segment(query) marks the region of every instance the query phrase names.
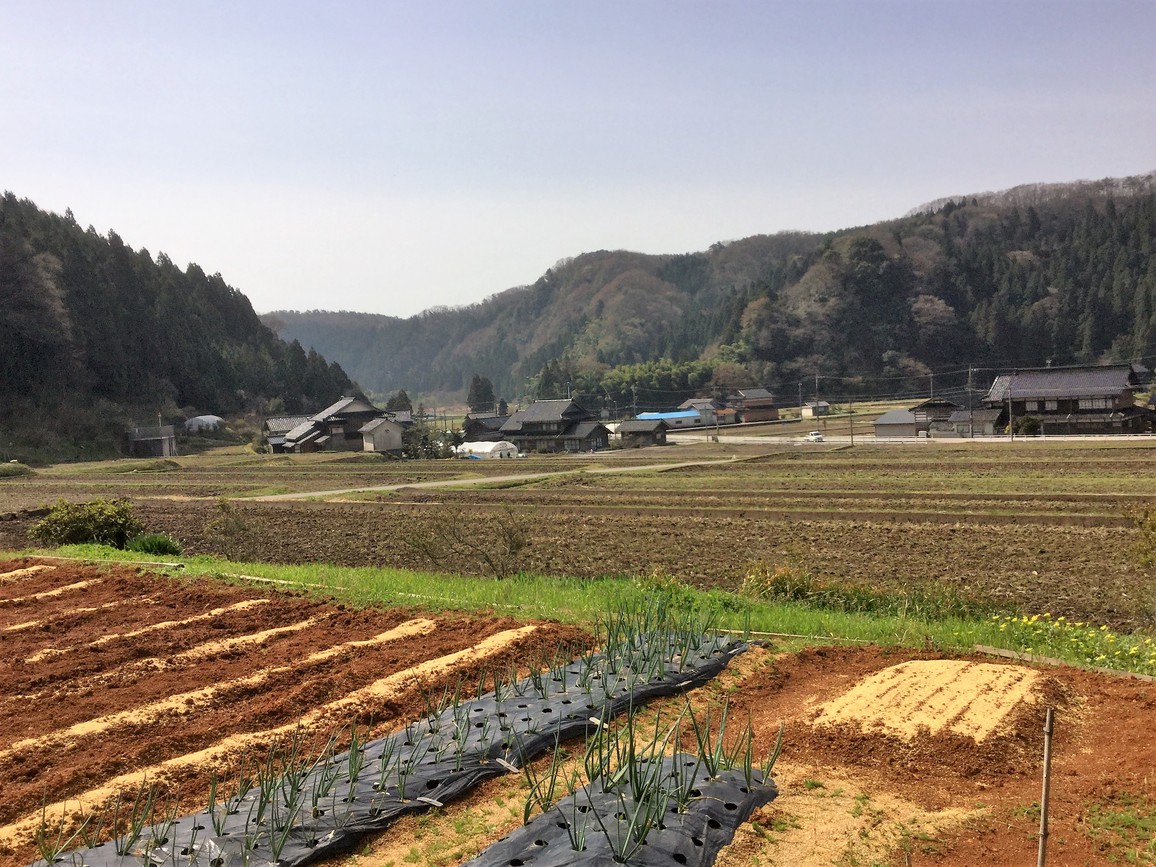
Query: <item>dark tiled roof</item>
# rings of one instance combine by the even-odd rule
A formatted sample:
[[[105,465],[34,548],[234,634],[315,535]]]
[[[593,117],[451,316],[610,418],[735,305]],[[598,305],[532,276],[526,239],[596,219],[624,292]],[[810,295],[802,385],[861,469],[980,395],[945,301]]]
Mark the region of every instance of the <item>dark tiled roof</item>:
[[[573,425],[567,429],[564,435],[567,438],[574,438],[585,439],[592,435],[598,428],[607,430],[601,422],[597,421],[582,421]]]
[[[960,405],[952,401],[941,398],[930,398],[911,408],[912,411],[924,409],[947,408],[956,408]]]
[[[1007,401],[1009,395],[1013,399],[1054,399],[1092,397],[1103,397],[1117,395],[1134,384],[1134,373],[1130,365],[1080,368],[1065,368],[1030,370],[998,376],[984,401],[991,403]]]
[[[668,426],[660,419],[631,419],[618,424],[617,429],[618,433],[653,433],[666,428]]]
[[[535,401],[528,407],[514,415],[521,415],[521,422],[558,422],[575,416],[588,417],[588,413],[573,401],[568,399]]]
[[[873,422],[874,425],[909,424],[915,424],[915,416],[910,410],[900,409],[895,409],[885,413]]]
[[[343,396],[341,399],[312,417],[316,421],[325,421],[335,416],[348,413],[381,412],[378,408],[365,399],[359,396]]]
[[[509,433],[520,433],[524,424],[544,424],[569,422],[590,418],[590,414],[571,400],[562,399],[560,400],[540,400],[533,403],[527,408],[514,413],[502,424],[500,430]]]
[[[978,423],[991,422],[997,421],[1002,413],[1002,409],[982,409],[968,410],[964,409],[953,412],[947,421],[954,423],[967,423],[973,420]]]
[[[472,427],[493,431],[497,431],[501,429],[510,416],[493,415],[483,416],[478,416],[470,414],[466,419]]]
[[[743,400],[773,400],[773,395],[768,389],[761,387],[745,389],[739,389],[737,393]]]
[[[311,416],[286,416],[284,417],[270,417],[265,420],[264,425],[267,432],[271,435],[279,435],[287,433],[302,424],[310,420]]]

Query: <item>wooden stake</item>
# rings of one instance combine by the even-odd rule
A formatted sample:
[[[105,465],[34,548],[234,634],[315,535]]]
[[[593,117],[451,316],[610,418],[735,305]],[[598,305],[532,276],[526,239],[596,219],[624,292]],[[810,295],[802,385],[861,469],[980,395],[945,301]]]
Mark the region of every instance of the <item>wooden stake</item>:
[[[1054,726],[1054,708],[1048,707],[1046,713],[1044,728],[1044,751],[1042,793],[1040,804],[1040,825],[1037,867],[1045,867],[1048,833],[1048,810],[1051,768],[1052,737]]]

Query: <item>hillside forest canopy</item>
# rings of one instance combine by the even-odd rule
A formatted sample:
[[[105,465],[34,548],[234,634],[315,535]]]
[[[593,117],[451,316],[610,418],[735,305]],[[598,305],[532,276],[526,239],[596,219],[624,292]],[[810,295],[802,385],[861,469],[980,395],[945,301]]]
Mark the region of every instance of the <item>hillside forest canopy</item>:
[[[99,457],[117,453],[126,426],[170,422],[197,414],[284,413],[315,412],[355,386],[339,365],[295,341],[286,342],[261,323],[247,298],[216,274],[208,275],[194,263],[182,271],[164,255],[134,250],[112,231],[106,237],[78,225],[70,212],[62,216],[44,211],[8,192],[0,202],[0,368],[0,441],[5,453],[34,453],[43,458]]]
[[[490,381],[499,396],[520,399],[566,396],[568,389],[593,406],[653,408],[675,404],[685,397],[746,386],[771,386],[790,403],[798,388],[809,396],[822,387],[847,396],[879,397],[927,390],[931,376],[950,370],[959,386],[972,365],[993,372],[1008,367],[1153,360],[1156,348],[1156,174],[1128,179],[1038,187],[946,200],[900,219],[830,234],[785,233],[717,244],[699,254],[647,255],[623,251],[597,251],[561,261],[536,281],[462,308],[435,308],[408,319],[347,312],[275,312],[263,318],[280,333],[336,358],[366,387],[384,395],[402,387],[423,395],[466,396],[478,376]]]

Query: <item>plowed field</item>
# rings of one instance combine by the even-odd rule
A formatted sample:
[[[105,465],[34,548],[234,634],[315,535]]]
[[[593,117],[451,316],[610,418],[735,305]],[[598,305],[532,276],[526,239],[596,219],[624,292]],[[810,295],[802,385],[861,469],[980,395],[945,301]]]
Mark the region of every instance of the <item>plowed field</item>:
[[[402,567],[468,574],[493,574],[484,558],[449,554],[433,559],[412,542],[442,536],[450,523],[467,521],[481,538],[501,538],[501,527],[512,522],[527,528],[525,544],[511,566],[540,574],[585,577],[647,573],[659,569],[701,587],[738,588],[752,561],[789,562],[823,580],[895,588],[932,583],[1029,613],[1051,613],[1132,630],[1150,625],[1156,616],[1154,575],[1138,565],[1132,512],[1150,503],[1156,486],[1156,450],[1146,444],[1018,443],[837,448],[715,445],[614,451],[596,455],[542,457],[516,461],[415,461],[366,463],[362,455],[227,455],[56,466],[0,483],[0,549],[23,550],[40,508],[62,498],[128,497],[148,528],[176,536],[190,554],[209,553],[243,561]],[[261,494],[335,491],[312,501],[260,501]],[[230,520],[222,520],[221,496],[232,497]],[[457,487],[419,488],[432,483]]]
[[[283,594],[271,595],[208,581],[194,583],[117,568],[99,569],[60,564],[34,570],[31,560],[0,563],[0,863],[19,865],[36,857],[30,839],[45,804],[50,816],[109,799],[118,789],[133,790],[146,778],[180,793],[187,812],[203,807],[211,770],[227,776],[246,754],[258,756],[275,741],[301,731],[321,738],[357,718],[383,734],[420,715],[427,695],[462,681],[476,683],[483,671],[501,671],[585,640],[577,630],[555,624],[518,622],[498,616],[436,615],[410,611],[357,611]]]
[[[324,736],[356,716],[382,734],[423,713],[423,693],[583,642],[586,636],[571,628],[486,615],[444,615],[408,610],[358,610],[296,596],[146,574],[121,567],[81,567],[24,559],[0,563],[0,864],[22,865],[37,856],[31,837],[43,806],[49,815],[139,784],[144,777],[179,791],[185,813],[204,808],[210,770],[226,773],[279,737],[300,729]],[[716,707],[729,695],[733,719],[751,718],[758,752],[767,750],[784,721],[785,749],[775,774],[783,794],[746,824],[720,865],[886,864],[1019,865],[1034,859],[1044,707],[1057,707],[1050,860],[1053,864],[1151,863],[1152,848],[1122,821],[1106,823],[1105,816],[1151,814],[1156,802],[1156,684],[1061,668],[1028,668],[981,659],[944,659],[934,654],[864,648],[817,648],[788,656],[760,647],[743,654],[717,681],[692,693],[695,707]],[[473,795],[423,816],[406,818],[340,862],[344,866],[459,863],[519,823],[526,794],[522,777],[511,774],[485,783]],[[664,706],[676,713],[682,699]]]

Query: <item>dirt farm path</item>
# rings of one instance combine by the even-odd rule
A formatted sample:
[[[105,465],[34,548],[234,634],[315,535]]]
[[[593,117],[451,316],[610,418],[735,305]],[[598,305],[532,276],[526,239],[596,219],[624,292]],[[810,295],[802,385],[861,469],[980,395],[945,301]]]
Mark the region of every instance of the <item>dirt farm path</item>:
[[[580,473],[593,474],[617,474],[635,472],[658,472],[693,467],[708,466],[733,463],[737,458],[732,457],[726,459],[615,467],[581,468],[547,472],[521,473],[466,479],[454,479],[329,490],[269,495],[240,499],[248,499],[255,502],[272,502],[343,496],[358,493],[381,493],[409,489],[432,489],[531,481]]]
[[[50,815],[68,813],[149,779],[179,792],[184,813],[204,808],[210,772],[235,773],[242,755],[257,756],[271,741],[301,726],[321,739],[356,716],[379,736],[422,714],[424,693],[580,646],[587,638],[574,628],[489,615],[449,615],[401,609],[359,611],[302,596],[142,573],[122,567],[76,566],[25,558],[0,561],[0,867],[28,864],[37,854],[31,839],[43,805]],[[1103,817],[1151,810],[1156,798],[1156,683],[1063,668],[1027,667],[981,657],[963,659],[873,647],[815,648],[788,655],[761,645],[738,657],[728,672],[690,696],[695,709],[717,712],[727,697],[733,720],[751,720],[757,752],[768,750],[783,724],[785,748],[775,773],[782,795],[747,822],[719,862],[726,867],[753,865],[1021,865],[1035,862],[1044,706],[1057,708],[1049,865],[1153,863],[1150,843],[1122,835]],[[343,867],[458,864],[519,823],[526,796],[524,778],[508,774],[440,810],[402,820],[339,861]],[[683,698],[654,705],[650,713],[678,713]]]

